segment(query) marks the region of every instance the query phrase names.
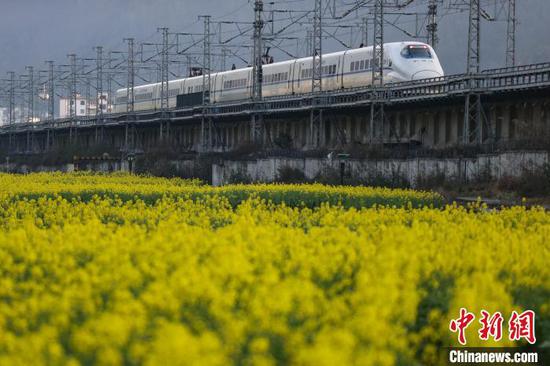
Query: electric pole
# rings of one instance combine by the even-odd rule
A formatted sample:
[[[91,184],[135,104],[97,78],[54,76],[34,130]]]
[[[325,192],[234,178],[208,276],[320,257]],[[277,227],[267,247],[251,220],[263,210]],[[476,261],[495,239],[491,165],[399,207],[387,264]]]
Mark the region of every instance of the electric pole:
[[[368,39],[368,31],[369,21],[368,17],[364,17],[363,19],[362,28],[362,43],[364,47],[367,47],[369,42]]]
[[[515,66],[516,62],[516,26],[517,22],[516,15],[516,0],[508,0],[507,25],[507,39],[506,62],[506,66],[511,67]]]
[[[323,17],[322,0],[315,0],[313,21],[312,46],[312,103],[310,115],[310,145],[313,147],[318,147],[321,142],[321,132],[323,120],[323,112],[322,107],[323,101],[320,95],[322,91],[322,27]]]
[[[160,123],[160,141],[164,140],[168,136],[169,126],[169,118],[168,114],[170,93],[169,88],[169,27],[157,28],[157,31],[162,32],[162,40],[161,63],[160,67],[161,87],[161,109],[162,117]]]
[[[383,86],[383,72],[384,64],[383,66],[384,56],[384,0],[375,0],[374,13],[373,55],[372,64],[372,86],[379,87]]]
[[[128,43],[127,62],[127,85],[126,89],[127,105],[127,113],[132,114],[134,113],[135,99],[134,91],[135,85],[135,63],[134,42],[134,38],[126,38],[124,41]]]
[[[48,68],[48,117],[52,122],[55,118],[55,76],[54,61],[46,61]]]
[[[251,140],[255,143],[261,143],[263,138],[263,117],[260,110],[262,106],[257,103],[261,103],[262,99],[263,71],[263,53],[262,34],[264,23],[262,18],[263,14],[263,0],[255,0],[254,7],[254,31],[253,40],[254,44],[253,55],[253,74],[252,99],[254,102],[254,113],[252,114],[251,129]]]
[[[169,49],[169,28],[164,27],[157,30],[162,32],[163,42],[162,41],[161,64],[161,108],[162,112],[166,112],[169,107]]]
[[[374,27],[373,34],[372,83],[373,89],[371,97],[372,100],[371,105],[370,128],[370,143],[383,142],[384,118],[384,91],[382,90],[383,84],[384,56],[384,0],[374,0],[374,19],[373,23]]]
[[[68,56],[70,63],[70,77],[69,88],[70,98],[69,113],[71,120],[74,120],[77,114],[76,112],[77,110],[77,77],[76,54],[69,54]]]
[[[312,93],[318,93],[322,92],[322,23],[322,0],[315,0],[315,4],[314,13],[312,45],[313,45],[312,64]]]
[[[8,72],[9,79],[9,83],[10,87],[9,88],[9,125],[13,125],[15,122],[15,73],[13,72]]]
[[[96,90],[97,94],[96,103],[96,118],[98,125],[103,117],[103,102],[104,98],[103,87],[103,47],[99,46],[96,49]]]
[[[467,60],[467,73],[471,75],[479,73],[480,69],[480,33],[481,13],[480,0],[470,0],[469,17],[468,45]]]
[[[429,0],[428,9],[428,23],[426,27],[428,35],[427,39],[427,43],[431,45],[435,50],[438,40],[437,31],[438,27],[437,18],[437,4],[438,0]]]
[[[34,121],[34,68],[31,66],[27,66],[26,69],[28,73],[28,83],[27,88],[28,86],[27,115],[27,123],[33,123]]]
[[[203,151],[209,151],[212,147],[212,127],[213,129],[211,116],[209,116],[210,110],[211,71],[211,42],[210,25],[211,15],[203,15],[198,18],[203,20],[204,29],[203,48],[202,88],[202,107],[201,134],[201,143]]]

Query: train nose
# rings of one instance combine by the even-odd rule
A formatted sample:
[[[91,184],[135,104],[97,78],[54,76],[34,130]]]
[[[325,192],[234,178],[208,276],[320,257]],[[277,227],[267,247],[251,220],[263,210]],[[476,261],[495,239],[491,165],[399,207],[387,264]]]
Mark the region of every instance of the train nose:
[[[417,80],[421,79],[434,78],[440,77],[442,76],[439,72],[432,70],[423,70],[417,72],[412,75],[412,80]]]

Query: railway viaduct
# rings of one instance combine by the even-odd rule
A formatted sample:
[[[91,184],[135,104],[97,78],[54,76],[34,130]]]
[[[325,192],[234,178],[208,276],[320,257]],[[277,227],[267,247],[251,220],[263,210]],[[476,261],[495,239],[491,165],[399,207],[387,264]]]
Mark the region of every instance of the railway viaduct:
[[[191,108],[115,114],[9,125],[0,128],[0,149],[7,154],[37,154],[72,145],[83,152],[94,146],[109,145],[124,154],[147,152],[152,149],[168,146],[182,152],[228,152],[253,143],[267,150],[282,148],[306,151],[313,150],[340,149],[352,145],[373,146],[411,144],[437,149],[460,145],[475,145],[499,142],[528,141],[550,141],[550,63],[545,63],[482,71],[476,75],[466,74],[392,84],[379,88],[365,88],[264,99],[260,101],[247,100],[226,104],[201,105]],[[252,116],[261,116],[261,132],[254,131],[251,122]],[[323,118],[314,120],[311,113],[322,113]]]

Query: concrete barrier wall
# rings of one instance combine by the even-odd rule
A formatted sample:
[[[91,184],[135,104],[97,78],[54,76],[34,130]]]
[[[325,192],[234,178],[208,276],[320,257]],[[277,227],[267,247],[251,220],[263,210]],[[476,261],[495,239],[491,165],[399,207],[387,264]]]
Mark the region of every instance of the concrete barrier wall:
[[[496,154],[480,155],[475,158],[456,158],[448,159],[426,158],[401,159],[361,160],[352,159],[345,161],[346,173],[355,179],[367,181],[369,177],[381,177],[389,179],[393,177],[401,177],[405,179],[414,187],[416,182],[420,179],[424,179],[440,175],[461,181],[472,181],[483,178],[489,178],[498,179],[504,176],[519,176],[524,170],[535,170],[549,162],[549,154],[545,151],[515,151]],[[245,161],[232,161],[228,160],[212,166],[212,185],[219,186],[229,183],[233,177],[246,177],[255,182],[272,182],[276,180],[282,167],[288,167],[301,170],[308,179],[312,179],[330,171],[334,172],[340,169],[341,160],[337,159],[303,158],[269,158]]]

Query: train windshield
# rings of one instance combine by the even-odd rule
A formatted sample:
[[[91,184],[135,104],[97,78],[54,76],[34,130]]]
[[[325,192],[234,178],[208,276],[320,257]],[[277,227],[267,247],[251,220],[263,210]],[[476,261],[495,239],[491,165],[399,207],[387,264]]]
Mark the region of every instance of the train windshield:
[[[402,50],[401,54],[404,58],[413,59],[431,59],[432,55],[428,47],[423,45],[409,45]]]

